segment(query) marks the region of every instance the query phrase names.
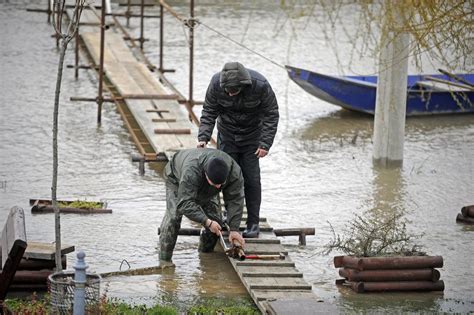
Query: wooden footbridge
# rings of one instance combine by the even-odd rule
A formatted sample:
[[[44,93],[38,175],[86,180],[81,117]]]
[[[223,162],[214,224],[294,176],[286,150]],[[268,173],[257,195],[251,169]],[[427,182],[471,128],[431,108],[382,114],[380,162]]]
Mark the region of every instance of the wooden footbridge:
[[[77,57],[74,69],[85,68],[98,69],[99,85],[99,95],[95,98],[86,98],[76,97],[75,100],[104,102],[110,101],[115,103],[143,159],[148,161],[157,159],[165,161],[177,150],[195,147],[197,126],[190,121],[197,122],[191,108],[192,102],[187,101],[166,79],[161,72],[151,72],[157,69],[141,54],[125,29],[113,15],[106,34],[103,13],[96,12],[96,8],[91,7],[82,13],[80,30],[75,46],[81,45],[90,65],[79,65]],[[239,260],[228,258],[252,298],[262,313],[277,314],[297,313],[302,314],[313,314],[319,310],[326,312],[330,309],[331,305],[319,302],[312,290],[312,286],[306,282],[277,237],[277,233],[263,217],[261,221],[261,233],[259,239],[247,239],[245,249],[247,255],[283,255],[283,259],[264,260],[254,259]],[[103,96],[100,86],[102,82],[111,99]],[[187,235],[200,233],[198,229],[190,232],[184,229],[180,232]],[[298,230],[301,244],[304,239],[304,231]],[[305,233],[314,234],[314,230]]]

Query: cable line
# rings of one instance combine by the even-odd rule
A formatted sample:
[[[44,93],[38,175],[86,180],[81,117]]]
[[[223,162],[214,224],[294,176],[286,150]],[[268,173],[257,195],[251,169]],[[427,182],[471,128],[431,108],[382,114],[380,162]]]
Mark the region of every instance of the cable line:
[[[217,30],[213,28],[198,20],[195,20],[196,23],[203,26],[221,36],[239,46],[255,54],[268,61],[281,68],[286,70],[286,68],[282,65],[273,60],[254,50],[236,41],[228,36]]]

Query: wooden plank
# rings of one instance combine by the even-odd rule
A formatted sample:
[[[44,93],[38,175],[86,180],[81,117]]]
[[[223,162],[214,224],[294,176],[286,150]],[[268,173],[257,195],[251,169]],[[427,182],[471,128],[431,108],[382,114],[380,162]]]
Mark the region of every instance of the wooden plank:
[[[266,309],[267,313],[272,315],[281,314],[295,314],[302,315],[325,314],[339,314],[340,312],[336,305],[325,302],[318,300],[313,295],[313,298],[297,298],[289,299],[289,298],[274,300],[276,301],[266,301]]]
[[[1,234],[0,244],[2,253],[1,263],[0,284],[0,301],[3,301],[12,282],[17,269],[27,246],[26,237],[25,218],[23,209],[14,206],[10,211]]]
[[[244,277],[299,277],[300,279],[304,275],[293,267],[281,266],[240,266],[238,272]]]
[[[278,253],[288,254],[288,251],[280,244],[250,243],[246,243],[245,246],[245,253],[248,254],[280,254]]]
[[[153,117],[152,122],[176,122],[176,118],[154,118]]]
[[[310,290],[260,290],[252,290],[252,296],[256,301],[273,300],[283,299],[288,298],[286,299],[299,298],[297,297],[304,298],[313,298],[315,297],[314,293]]]
[[[26,250],[23,257],[28,259],[31,258],[35,259],[54,260],[55,258],[55,243],[50,243],[34,242],[30,241]],[[74,251],[76,247],[69,245],[61,244],[61,255],[65,255]]]
[[[284,260],[275,260],[269,261],[259,260],[255,260],[235,261],[234,263],[237,267],[246,266],[269,266],[267,267],[274,266],[279,266],[294,267],[295,263],[286,259]]]
[[[311,290],[312,287],[302,278],[288,277],[263,278],[259,277],[243,277],[244,281],[246,282],[246,286],[251,290],[258,289],[263,289],[267,290],[272,289],[279,289],[277,290],[288,289]]]
[[[245,239],[246,244],[281,244],[281,241],[278,239],[265,239],[257,238],[251,239],[253,238],[247,238],[249,239]]]
[[[154,131],[155,134],[191,134],[191,130],[189,129],[164,129],[156,128]]]

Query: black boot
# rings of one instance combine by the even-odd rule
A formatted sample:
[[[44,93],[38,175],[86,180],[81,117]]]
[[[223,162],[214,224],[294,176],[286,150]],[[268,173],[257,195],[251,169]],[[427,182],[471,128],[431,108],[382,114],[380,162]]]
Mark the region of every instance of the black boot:
[[[259,226],[258,222],[257,224],[252,224],[248,225],[246,229],[244,230],[242,235],[243,235],[244,238],[258,238],[260,229]]]

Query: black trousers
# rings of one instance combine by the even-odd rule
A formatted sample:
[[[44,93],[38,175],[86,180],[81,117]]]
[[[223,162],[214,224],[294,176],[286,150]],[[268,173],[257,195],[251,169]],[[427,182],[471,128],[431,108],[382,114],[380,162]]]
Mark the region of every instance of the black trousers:
[[[259,223],[259,216],[261,201],[261,182],[259,160],[255,153],[258,148],[258,144],[254,144],[239,146],[232,141],[227,140],[219,134],[217,144],[218,149],[223,151],[230,155],[238,164],[242,171],[244,179],[244,185],[245,199],[248,217],[247,220],[247,226]]]

